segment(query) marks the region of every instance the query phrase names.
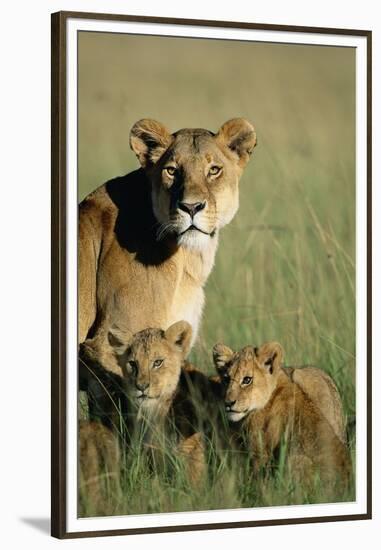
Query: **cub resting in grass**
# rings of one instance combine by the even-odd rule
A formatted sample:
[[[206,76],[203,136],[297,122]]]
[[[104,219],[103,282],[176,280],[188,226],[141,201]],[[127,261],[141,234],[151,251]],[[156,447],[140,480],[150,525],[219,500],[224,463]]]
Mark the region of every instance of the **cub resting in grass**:
[[[113,433],[99,422],[91,421],[79,421],[79,467],[80,485],[79,489],[80,499],[80,514],[86,515],[108,515],[113,513],[117,500],[120,495],[120,451],[118,441]]]
[[[346,446],[337,434],[314,400],[303,389],[299,384],[294,382],[282,367],[283,353],[282,347],[277,342],[269,342],[258,348],[247,346],[237,352],[222,344],[217,344],[213,350],[214,363],[225,388],[225,407],[228,418],[235,426],[253,460],[255,474],[268,469],[284,442],[287,455],[286,464],[294,481],[302,482],[304,487],[311,488],[318,479],[328,488],[343,488],[347,485],[351,471],[350,459]]]
[[[125,388],[134,418],[133,424],[135,429],[143,425],[146,429],[143,441],[144,445],[153,451],[154,460],[160,460],[164,453],[171,453],[170,447],[166,446],[168,433],[175,442],[175,452],[184,460],[186,477],[193,483],[198,483],[203,477],[206,469],[204,438],[211,415],[205,409],[218,400],[219,382],[215,382],[184,361],[189,351],[192,337],[192,328],[187,321],[179,321],[170,326],[167,330],[152,328],[145,329],[132,336],[127,343],[121,343],[118,333],[110,331],[109,339],[115,353],[125,381]]]

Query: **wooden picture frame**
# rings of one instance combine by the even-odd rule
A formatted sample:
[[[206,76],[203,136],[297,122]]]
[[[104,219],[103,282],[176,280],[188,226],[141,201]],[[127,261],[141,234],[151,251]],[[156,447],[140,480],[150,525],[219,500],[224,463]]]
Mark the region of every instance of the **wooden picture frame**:
[[[52,411],[51,433],[52,439],[52,524],[52,536],[59,538],[74,538],[98,536],[251,527],[258,526],[370,519],[372,514],[371,413],[372,406],[371,335],[371,166],[372,159],[371,122],[372,87],[371,74],[372,52],[371,31],[361,30],[259,24],[255,23],[164,18],[93,13],[60,12],[52,14],[52,247],[52,391],[51,395]],[[223,33],[229,31],[245,31],[249,41],[255,39],[250,34],[258,31],[255,40],[262,41],[262,33],[273,32],[293,44],[302,37],[314,37],[315,45],[324,39],[353,41],[352,47],[357,48],[356,75],[362,87],[357,93],[357,100],[361,96],[362,105],[357,105],[364,118],[357,118],[356,137],[358,146],[361,150],[362,161],[356,156],[357,168],[356,177],[357,193],[366,217],[361,220],[362,228],[357,219],[357,229],[362,231],[362,241],[357,240],[357,247],[361,247],[366,258],[362,280],[364,287],[357,294],[357,306],[362,303],[364,314],[362,318],[363,346],[361,360],[364,364],[363,372],[366,380],[357,380],[357,390],[362,396],[356,407],[362,407],[361,413],[362,423],[356,427],[362,430],[364,453],[361,464],[363,468],[362,499],[357,511],[327,515],[317,513],[305,516],[302,509],[292,517],[272,517],[270,511],[265,519],[248,519],[247,513],[242,521],[236,516],[231,520],[172,522],[163,521],[152,526],[147,518],[139,525],[113,528],[109,527],[92,529],[87,523],[85,529],[72,529],[68,520],[70,505],[68,498],[68,483],[70,479],[68,453],[68,413],[75,408],[68,395],[68,328],[72,327],[68,313],[71,306],[68,300],[68,233],[71,223],[74,228],[77,212],[68,207],[68,188],[75,186],[73,167],[68,168],[68,149],[71,145],[68,134],[68,126],[72,104],[69,105],[69,72],[73,73],[73,59],[68,56],[70,33],[76,33],[83,22],[85,29],[90,30],[89,20],[96,28],[98,24],[138,24],[147,25],[141,33],[146,34],[157,25],[158,36],[167,36],[170,29],[182,29],[183,36],[194,37],[207,36],[206,30],[220,33],[214,37],[220,40]],[[68,22],[74,22],[73,30],[69,31]],[[71,137],[77,131],[71,128]],[[76,198],[77,191],[72,189]],[[129,32],[125,30],[112,32]]]

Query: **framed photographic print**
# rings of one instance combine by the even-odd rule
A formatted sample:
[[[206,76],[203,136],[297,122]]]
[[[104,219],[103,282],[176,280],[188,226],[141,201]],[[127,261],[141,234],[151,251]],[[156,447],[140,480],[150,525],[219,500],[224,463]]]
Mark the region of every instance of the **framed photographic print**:
[[[371,31],[175,19],[84,13],[59,12],[52,17],[52,536],[64,538],[362,519],[371,518],[371,297],[370,293],[371,163]]]

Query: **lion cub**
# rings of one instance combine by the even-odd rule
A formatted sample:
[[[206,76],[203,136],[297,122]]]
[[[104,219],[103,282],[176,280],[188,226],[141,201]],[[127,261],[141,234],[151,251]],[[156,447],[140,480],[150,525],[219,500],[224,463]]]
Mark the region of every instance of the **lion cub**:
[[[135,427],[145,427],[143,442],[146,447],[155,450],[164,448],[164,452],[168,452],[170,440],[175,442],[175,451],[185,459],[185,467],[186,473],[191,482],[197,482],[203,477],[205,468],[204,447],[204,435],[207,416],[202,413],[202,406],[209,402],[215,389],[220,385],[212,382],[202,373],[185,362],[190,346],[192,335],[191,325],[184,321],[179,321],[165,330],[150,328],[141,331],[130,337],[127,343],[122,343],[119,336],[115,331],[110,333],[109,338],[124,376],[126,392],[135,421]],[[154,453],[154,460],[160,459],[160,453]]]
[[[254,462],[254,469],[256,473],[269,467],[284,443],[286,451],[286,463],[293,479],[304,484],[305,488],[312,487],[318,479],[327,487],[344,487],[349,479],[351,468],[347,449],[319,408],[305,392],[300,385],[294,382],[282,368],[283,352],[282,347],[274,341],[263,345],[259,348],[248,346],[237,352],[222,344],[217,344],[212,351],[216,368],[225,387],[225,407],[228,418],[235,426]]]
[[[85,516],[92,515],[108,515],[113,513],[120,493],[120,453],[118,440],[110,430],[99,422],[89,421],[79,421],[79,467],[80,483],[79,490],[81,515]]]

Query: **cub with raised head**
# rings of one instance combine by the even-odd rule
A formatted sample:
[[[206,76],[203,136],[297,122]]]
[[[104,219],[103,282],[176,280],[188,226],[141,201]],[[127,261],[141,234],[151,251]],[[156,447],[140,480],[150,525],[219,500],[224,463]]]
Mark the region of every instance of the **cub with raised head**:
[[[202,478],[205,468],[204,445],[204,428],[209,418],[201,412],[206,403],[217,399],[218,384],[210,380],[202,373],[184,362],[189,351],[192,334],[191,326],[185,321],[180,321],[170,326],[167,330],[152,328],[145,329],[130,337],[126,343],[122,343],[116,330],[110,332],[109,338],[122,371],[131,411],[135,418],[134,427],[145,427],[144,445],[152,449],[160,449],[155,458],[160,455],[162,447],[167,445],[166,452],[171,452],[167,443],[171,440],[175,442],[175,452],[185,457],[185,467],[188,478],[195,483]]]
[[[281,345],[275,342],[270,342],[259,347],[247,346],[237,352],[222,344],[217,344],[212,351],[216,368],[225,387],[225,405],[226,413],[235,430],[241,435],[247,450],[252,455],[255,472],[267,470],[284,445],[287,455],[287,467],[293,479],[308,488],[312,488],[318,479],[327,489],[343,488],[347,485],[351,470],[349,455],[347,449],[317,405],[299,385],[282,369],[283,351]]]

